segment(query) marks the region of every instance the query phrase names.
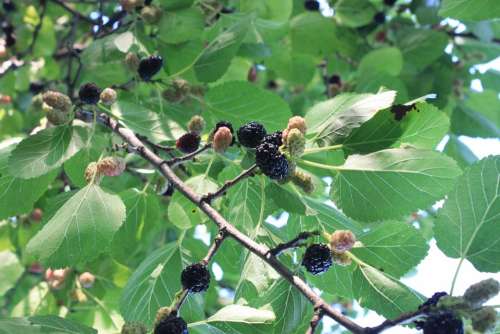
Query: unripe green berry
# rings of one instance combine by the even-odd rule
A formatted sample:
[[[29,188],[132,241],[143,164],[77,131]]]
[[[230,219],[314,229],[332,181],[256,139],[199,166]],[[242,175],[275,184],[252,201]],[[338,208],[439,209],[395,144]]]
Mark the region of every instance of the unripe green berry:
[[[301,171],[295,170],[291,178],[291,181],[296,185],[301,188],[304,192],[309,194],[313,192],[315,187],[313,182],[312,179],[311,175],[308,174]]]
[[[147,334],[148,332],[148,330],[146,326],[140,323],[127,323],[123,325],[121,332],[121,334]]]
[[[296,159],[300,157],[304,153],[305,147],[305,138],[302,132],[298,128],[289,129],[286,139],[285,143],[287,150],[289,154],[292,159]]]
[[[332,257],[333,263],[343,266],[349,266],[352,262],[352,260],[348,253],[337,253],[332,251]]]
[[[43,110],[46,114],[47,119],[51,124],[56,125],[60,125],[68,123],[71,119],[71,114],[68,112],[63,111],[59,109],[53,108],[44,103],[42,108]]]
[[[480,306],[487,301],[498,294],[500,289],[500,283],[494,279],[487,279],[472,285],[466,290],[463,296],[465,300],[471,307],[475,308]]]
[[[71,108],[72,104],[70,98],[66,95],[56,91],[48,91],[43,94],[43,102],[47,104],[49,106],[55,109],[57,109],[64,112],[69,112]]]
[[[204,118],[198,115],[194,115],[190,120],[188,124],[188,131],[193,133],[200,134],[202,133],[205,126],[205,123]]]
[[[111,88],[106,88],[101,92],[100,97],[100,101],[104,104],[108,106],[112,105],[116,100],[117,98],[117,94],[115,90]]]
[[[497,319],[497,313],[494,307],[483,307],[471,313],[472,326],[474,330],[484,333],[489,331],[495,328]]]
[[[153,24],[157,23],[160,19],[162,15],[162,11],[159,7],[152,5],[151,6],[147,6],[142,9],[141,12],[141,18],[148,24]]]
[[[351,250],[356,242],[356,238],[354,234],[349,230],[337,230],[331,234],[330,239],[330,247],[334,252],[339,253],[344,253]]]

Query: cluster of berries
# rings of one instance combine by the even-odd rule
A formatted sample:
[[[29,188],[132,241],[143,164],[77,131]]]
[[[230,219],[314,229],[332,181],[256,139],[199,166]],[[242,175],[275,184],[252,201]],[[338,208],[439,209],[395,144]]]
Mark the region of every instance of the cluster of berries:
[[[163,58],[158,55],[152,55],[141,59],[134,53],[128,53],[125,57],[125,63],[131,71],[136,71],[141,79],[145,81],[149,81],[160,71],[163,66]]]
[[[14,46],[16,42],[16,37],[14,33],[14,28],[11,23],[6,20],[2,22],[1,27],[3,32],[5,36],[5,46],[8,48]]]
[[[94,83],[86,83],[80,87],[79,92],[79,97],[82,103],[93,105],[96,104],[100,101],[105,105],[109,105],[113,104],[116,100],[117,94],[115,90],[111,88],[107,88],[102,90]]]
[[[302,264],[306,269],[309,272],[314,275],[320,274],[326,272],[334,262],[340,265],[348,265],[352,262],[347,252],[353,248],[356,242],[356,237],[350,230],[337,230],[329,236],[330,241],[329,245],[318,243],[310,245],[306,250],[302,260]]]
[[[126,164],[125,160],[119,157],[106,157],[96,162],[91,162],[87,167],[84,174],[85,179],[88,183],[92,182],[98,184],[103,176],[118,176],[122,174],[126,168]]]

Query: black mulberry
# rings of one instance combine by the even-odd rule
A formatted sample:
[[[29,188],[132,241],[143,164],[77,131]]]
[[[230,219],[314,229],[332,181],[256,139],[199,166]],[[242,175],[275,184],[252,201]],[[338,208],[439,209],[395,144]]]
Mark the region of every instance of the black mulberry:
[[[304,2],[304,8],[309,11],[319,11],[320,7],[320,5],[318,1],[316,0],[308,0]]]
[[[162,320],[155,326],[154,330],[154,334],[188,334],[187,324],[184,319],[175,315],[171,314]]]
[[[100,95],[101,91],[99,87],[94,83],[86,83],[80,87],[79,93],[79,97],[82,102],[86,104],[96,104],[98,103],[100,99]]]
[[[257,147],[256,152],[256,163],[257,165],[263,173],[272,179],[277,180],[284,180],[288,176],[289,168],[289,164],[286,158],[279,150],[277,146],[269,143],[262,143]]]
[[[384,4],[388,6],[393,6],[396,2],[398,0],[384,0]]]
[[[269,143],[277,146],[278,147],[282,146],[283,144],[283,137],[282,139],[283,134],[282,131],[277,131],[275,132],[267,135],[262,139],[262,143]]]
[[[447,295],[449,295],[445,292],[436,292],[428,299],[422,304],[419,306],[419,310],[420,309],[428,308],[432,306],[436,306],[441,298]]]
[[[184,153],[191,153],[197,150],[201,141],[201,137],[197,134],[196,133],[188,132],[177,139],[176,143],[176,147],[181,151]]]
[[[181,274],[181,281],[183,288],[195,293],[205,291],[208,289],[210,281],[210,274],[206,266],[200,263],[196,263],[191,265],[190,265],[183,270]]]
[[[336,74],[333,74],[328,80],[329,84],[333,84],[341,86],[342,83],[341,80],[340,76]]]
[[[386,17],[384,12],[377,12],[374,16],[374,22],[378,24],[382,24],[385,23]]]
[[[257,122],[252,121],[244,125],[239,128],[237,133],[240,144],[246,147],[253,148],[257,147],[267,133],[263,125]]]
[[[307,271],[315,275],[322,273],[327,271],[332,264],[332,258],[330,249],[327,245],[323,244],[313,244],[307,248],[302,261],[302,265],[306,267]]]
[[[147,81],[151,80],[152,77],[159,72],[163,65],[163,60],[161,56],[149,56],[151,57],[144,58],[140,61],[138,69],[139,76],[144,80]]]
[[[431,315],[423,322],[417,322],[417,329],[423,329],[424,334],[464,334],[463,321],[452,312],[450,311],[440,311],[442,312],[435,313]]]
[[[3,31],[6,35],[10,35],[11,34],[14,32],[14,28],[11,23],[10,23],[7,21],[3,21],[1,25],[1,27]]]
[[[4,0],[3,3],[3,9],[7,12],[11,12],[15,10],[16,8],[16,7],[12,0]]]

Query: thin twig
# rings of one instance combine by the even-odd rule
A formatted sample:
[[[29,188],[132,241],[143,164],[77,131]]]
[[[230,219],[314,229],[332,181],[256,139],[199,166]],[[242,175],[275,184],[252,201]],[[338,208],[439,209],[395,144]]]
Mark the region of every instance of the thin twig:
[[[323,312],[321,308],[316,308],[312,318],[310,322],[310,325],[306,332],[306,334],[314,334],[316,330],[316,329],[320,322],[323,316]]]
[[[98,25],[98,22],[82,14],[78,11],[74,9],[70,6],[65,3],[64,1],[60,0],[50,0],[57,4],[64,9],[70,13],[75,17],[77,17],[90,24],[94,25]]]
[[[294,248],[302,246],[301,242],[311,237],[316,236],[320,234],[319,231],[314,231],[310,232],[303,232],[299,233],[297,237],[285,243],[281,243],[279,244],[275,247],[270,250],[269,253],[274,256],[277,256],[287,249]]]
[[[382,332],[387,329],[407,323],[411,322],[421,317],[424,313],[425,309],[421,309],[413,312],[405,313],[394,319],[388,319],[383,322],[379,325],[375,327],[371,327],[365,328],[365,334],[377,334]]]
[[[205,202],[210,204],[213,200],[219,197],[224,195],[229,188],[235,185],[242,180],[248,177],[254,176],[256,174],[254,173],[257,168],[255,164],[249,168],[233,179],[226,181],[223,186],[213,193],[209,193],[203,196],[201,200]]]
[[[209,142],[208,144],[206,144],[200,148],[193,152],[180,157],[176,157],[165,162],[167,164],[171,167],[173,168],[182,163],[193,159],[194,157],[208,149],[212,146]]]

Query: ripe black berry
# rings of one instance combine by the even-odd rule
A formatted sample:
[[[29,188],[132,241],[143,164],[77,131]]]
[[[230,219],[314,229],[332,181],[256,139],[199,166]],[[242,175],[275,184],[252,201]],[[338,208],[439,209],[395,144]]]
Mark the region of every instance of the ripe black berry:
[[[279,151],[278,146],[266,142],[259,145],[256,149],[256,164],[263,173],[272,179],[277,180],[284,180],[288,175],[289,169],[289,165],[287,160],[285,156]]]
[[[335,74],[331,76],[328,80],[329,83],[332,84],[341,85],[341,79],[339,75]]]
[[[304,2],[304,7],[306,10],[313,11],[318,11],[320,7],[320,5],[318,1],[316,0],[308,0]]]
[[[144,3],[145,6],[147,6],[151,5],[152,1],[153,0],[145,0]]]
[[[31,82],[29,87],[29,91],[33,94],[35,95],[41,92],[44,88],[45,87],[43,83],[39,82]]]
[[[424,334],[464,334],[463,321],[451,311],[441,311],[431,315],[424,321],[417,322],[417,329],[423,329]]]
[[[445,296],[448,295],[446,292],[436,292],[428,299],[422,304],[419,307],[419,309],[422,309],[427,308],[432,306],[436,306],[440,299],[440,298]]]
[[[148,81],[156,74],[159,72],[163,65],[163,60],[161,56],[149,56],[151,57],[144,58],[140,60],[138,71],[139,75],[143,80]]]
[[[5,46],[7,47],[11,47],[15,45],[16,43],[16,39],[15,35],[11,34],[7,34],[5,38]]]
[[[302,261],[302,265],[306,267],[307,271],[315,275],[327,271],[332,264],[332,258],[330,249],[327,245],[323,244],[313,244],[307,248]]]
[[[220,12],[220,13],[225,14],[230,14],[235,12],[235,9],[231,7],[223,7]]]
[[[278,147],[282,146],[283,144],[282,131],[277,131],[275,132],[267,135],[262,139],[262,143],[269,143],[277,146]]]
[[[86,83],[80,87],[79,93],[79,97],[82,102],[86,104],[96,104],[99,102],[101,90],[100,89],[95,83]]]
[[[6,35],[9,35],[13,33],[14,31],[14,27],[7,21],[3,21],[1,25],[1,27],[3,31]]]
[[[253,148],[257,147],[261,141],[267,133],[263,125],[257,122],[252,121],[244,125],[239,128],[237,133],[240,144],[246,147]]]
[[[176,143],[176,147],[181,151],[184,153],[191,153],[197,150],[201,141],[201,137],[197,134],[196,133],[188,132],[177,139]]]
[[[384,4],[388,6],[393,6],[396,2],[398,0],[384,0]]]
[[[183,288],[195,293],[205,291],[208,289],[210,281],[210,274],[206,266],[200,263],[196,263],[188,266],[182,271],[181,276],[181,281]]]
[[[15,11],[16,7],[12,0],[4,0],[3,3],[3,9],[7,12]]]
[[[384,23],[386,19],[385,14],[384,12],[377,12],[374,16],[374,22],[378,24],[382,24]]]
[[[154,329],[154,334],[188,334],[187,324],[183,318],[177,316],[172,314],[168,316],[157,324]]]

